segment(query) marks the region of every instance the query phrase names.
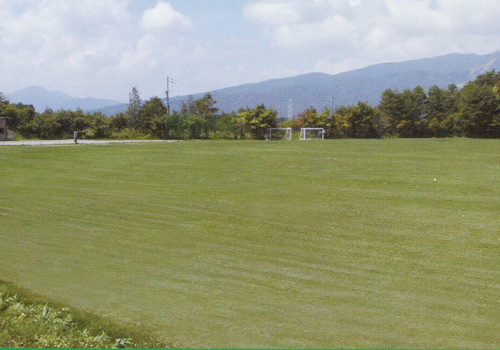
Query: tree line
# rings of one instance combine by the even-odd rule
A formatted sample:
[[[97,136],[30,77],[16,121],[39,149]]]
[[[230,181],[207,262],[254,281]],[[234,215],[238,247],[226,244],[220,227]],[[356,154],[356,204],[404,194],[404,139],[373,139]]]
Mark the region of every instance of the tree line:
[[[8,126],[17,135],[24,138],[52,139],[57,138],[72,138],[74,130],[80,133],[80,137],[97,139],[108,138],[117,139],[140,138],[163,139],[265,139],[267,128],[276,127],[290,127],[297,132],[303,127],[325,128],[327,138],[434,137],[460,136],[486,138],[500,138],[500,72],[491,71],[479,76],[459,90],[455,84],[444,88],[433,86],[426,91],[419,86],[401,91],[388,89],[383,92],[378,106],[373,107],[361,101],[354,105],[340,107],[333,111],[325,107],[321,112],[312,106],[291,119],[279,119],[276,111],[261,104],[252,108],[247,107],[228,113],[220,112],[216,102],[209,92],[199,99],[190,98],[183,102],[179,111],[169,112],[162,99],[157,96],[143,102],[137,89],[133,88],[129,96],[129,103],[127,111],[108,117],[100,113],[86,113],[80,110],[74,111],[65,110],[53,111],[48,109],[39,114],[31,105],[12,104],[0,93],[0,116],[8,118]]]

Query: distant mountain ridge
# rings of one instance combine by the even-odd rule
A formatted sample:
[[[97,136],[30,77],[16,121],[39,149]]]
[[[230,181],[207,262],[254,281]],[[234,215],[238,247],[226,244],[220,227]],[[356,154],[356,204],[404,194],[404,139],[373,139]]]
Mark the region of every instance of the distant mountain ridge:
[[[267,106],[275,108],[280,116],[287,117],[291,99],[294,115],[313,105],[320,110],[326,107],[330,107],[332,96],[336,107],[355,104],[359,101],[365,101],[374,106],[379,104],[382,93],[387,89],[412,89],[419,85],[426,90],[432,86],[446,87],[453,83],[460,87],[469,81],[489,70],[500,70],[500,51],[489,55],[461,54],[454,54],[426,59],[395,63],[387,63],[375,65],[353,71],[332,75],[320,73],[311,73],[288,78],[271,80],[254,84],[249,84],[213,91],[212,96],[218,101],[218,105],[221,110],[228,111],[236,110],[240,107],[251,107],[262,102]],[[175,99],[172,104],[174,108],[188,96],[182,96]],[[204,94],[196,94],[193,98],[199,98]]]
[[[58,110],[62,109],[75,110],[79,108],[85,111],[92,110],[97,110],[106,107],[120,104],[119,101],[96,98],[80,98],[70,96],[60,91],[50,91],[38,86],[31,86],[15,92],[6,94],[4,95],[13,103],[21,103],[34,106],[36,111],[42,112],[47,108]]]
[[[331,100],[333,96],[335,107],[355,104],[359,101],[364,101],[374,106],[379,104],[382,93],[387,89],[412,89],[420,84],[425,90],[434,85],[444,88],[451,84],[455,84],[460,87],[487,71],[494,70],[500,70],[500,51],[490,54],[485,55],[469,54],[452,54],[431,58],[401,62],[379,64],[347,72],[332,75],[321,73],[312,73],[286,78],[269,80],[257,83],[247,84],[211,91],[212,96],[217,102],[217,107],[222,111],[227,112],[236,111],[240,108],[253,107],[262,103],[277,110],[280,117],[287,117],[291,108],[294,116],[312,105],[319,110],[331,106]],[[102,112],[107,115],[112,115],[126,110],[127,104],[110,104],[100,107],[90,108],[79,106],[85,110],[94,110]],[[187,100],[189,95],[171,98],[171,104],[172,110],[179,110],[183,101]],[[204,92],[192,95],[195,99],[204,96]],[[12,95],[7,94],[11,101],[16,102]],[[67,105],[53,108],[72,108]]]
[[[434,85],[444,88],[451,84],[455,84],[460,87],[487,71],[494,70],[500,70],[500,51],[486,55],[468,54],[452,54],[431,58],[401,62],[378,64],[355,70],[334,75],[330,75],[322,73],[312,73],[286,78],[269,80],[258,83],[247,84],[211,91],[212,96],[217,102],[217,107],[222,111],[226,112],[235,111],[242,107],[252,107],[262,103],[277,110],[280,117],[287,117],[291,106],[294,116],[312,105],[320,110],[326,107],[331,107],[331,100],[333,96],[335,107],[355,104],[359,101],[364,101],[374,106],[379,104],[382,93],[387,89],[412,89],[419,85],[426,90]],[[173,110],[179,110],[182,102],[190,96],[186,95],[171,98],[171,105]],[[109,115],[126,110],[127,104],[110,107],[100,110]],[[206,93],[192,94],[195,99],[201,97]]]

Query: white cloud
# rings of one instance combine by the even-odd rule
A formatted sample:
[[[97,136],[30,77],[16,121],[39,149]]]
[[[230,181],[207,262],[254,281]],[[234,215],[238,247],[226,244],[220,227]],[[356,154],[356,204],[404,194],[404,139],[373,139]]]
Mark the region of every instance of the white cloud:
[[[296,11],[299,9],[294,6],[290,6],[290,3],[286,2],[272,3],[265,2],[267,3],[252,3],[248,5],[245,9],[245,15],[253,20],[271,24],[280,24],[293,23],[299,21],[301,18],[301,14]]]
[[[169,28],[182,31],[189,30],[193,30],[193,25],[190,19],[186,16],[181,13],[174,10],[170,3],[159,1],[154,8],[149,9],[145,11],[142,17],[141,23],[142,27],[148,30],[154,29],[165,28]]]
[[[166,76],[173,76],[179,81],[190,81],[196,88],[183,89],[181,83],[174,86],[176,95],[314,71],[335,73],[377,63],[427,57],[454,52],[489,53],[500,49],[500,0],[244,0],[245,4],[224,0],[199,1],[173,0],[0,0],[2,4],[0,15],[0,91],[8,93],[29,85],[40,85],[47,88],[60,89],[77,96],[127,97],[131,86],[138,85],[143,95],[163,93]]]
[[[193,27],[189,18],[174,10],[169,3],[158,2],[155,7],[144,11],[143,15],[131,12],[131,4],[129,0],[84,0],[80,1],[60,0],[5,0],[0,16],[0,74],[2,78],[2,91],[11,92],[28,85],[40,85],[50,89],[61,89],[79,96],[96,95],[95,86],[99,87],[102,81],[128,81],[126,89],[150,71],[158,73],[165,61],[175,55],[176,50],[192,51],[184,39],[186,31]],[[180,35],[164,35],[173,32]]]
[[[296,52],[316,50],[316,66],[323,68],[330,67],[329,73],[336,73],[342,68],[355,68],[367,64],[433,56],[457,51],[484,53],[497,50],[500,46],[500,38],[497,34],[500,30],[500,1],[496,0],[339,0],[298,0],[294,1],[266,0],[256,0],[246,6],[244,13],[249,20],[263,25],[263,32],[272,45]],[[287,16],[283,14],[295,14]]]
[[[155,47],[159,47],[159,41],[149,34],[145,34],[137,43],[136,46],[129,50],[124,53],[121,57],[119,65],[119,68],[124,71],[127,72],[140,69],[140,70],[154,68],[158,63],[158,62],[155,56]]]
[[[37,69],[41,67],[56,66],[60,68],[66,61],[74,66],[84,62],[84,57],[104,55],[114,48],[116,41],[113,37],[114,32],[123,28],[121,24],[127,18],[125,2],[94,0],[72,2],[51,0],[41,2],[31,1],[19,15],[12,15],[6,19],[0,33],[2,38],[3,49],[1,55],[4,60],[10,63],[12,67],[21,66],[25,69]]]

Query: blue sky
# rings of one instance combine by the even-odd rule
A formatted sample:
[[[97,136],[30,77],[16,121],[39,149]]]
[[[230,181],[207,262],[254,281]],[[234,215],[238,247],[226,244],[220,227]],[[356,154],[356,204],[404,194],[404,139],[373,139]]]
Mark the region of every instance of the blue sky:
[[[436,56],[454,52],[483,54],[500,50],[500,1],[494,0],[159,0],[0,0],[0,92],[9,93],[31,85],[38,85],[51,90],[59,90],[77,97],[99,97],[126,101],[133,86],[137,86],[143,99],[164,95],[167,75],[175,80],[171,92],[174,96],[208,91],[230,86],[311,72],[338,73],[378,63],[400,61]]]

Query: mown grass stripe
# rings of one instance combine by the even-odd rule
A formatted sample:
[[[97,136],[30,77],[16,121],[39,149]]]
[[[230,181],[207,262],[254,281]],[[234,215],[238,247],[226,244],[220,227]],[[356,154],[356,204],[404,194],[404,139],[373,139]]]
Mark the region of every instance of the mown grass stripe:
[[[500,342],[496,326],[499,322],[500,306],[496,300],[500,278],[498,268],[500,190],[499,183],[500,155],[498,141],[457,139],[449,140],[339,140],[306,143],[220,142],[130,145],[0,150],[0,160],[9,164],[9,170],[0,174],[0,191],[5,194],[4,206],[9,215],[1,217],[0,238],[6,247],[0,247],[0,275],[36,291],[123,322],[140,322],[155,330],[156,336],[182,346],[250,347],[496,347]]]

